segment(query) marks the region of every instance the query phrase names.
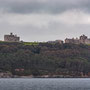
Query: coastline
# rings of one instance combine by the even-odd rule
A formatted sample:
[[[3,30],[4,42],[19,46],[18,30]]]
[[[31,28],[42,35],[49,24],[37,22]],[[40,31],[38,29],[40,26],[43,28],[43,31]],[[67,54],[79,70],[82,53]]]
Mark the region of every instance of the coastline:
[[[64,75],[51,75],[53,76],[49,75],[36,76],[31,75],[27,76],[23,76],[13,75],[2,75],[4,76],[0,76],[0,78],[90,78],[90,76],[76,76]]]

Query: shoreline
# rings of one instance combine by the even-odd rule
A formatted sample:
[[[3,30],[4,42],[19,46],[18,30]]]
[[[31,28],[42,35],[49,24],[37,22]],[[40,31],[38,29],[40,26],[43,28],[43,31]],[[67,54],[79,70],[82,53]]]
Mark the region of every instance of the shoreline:
[[[18,76],[14,75],[16,76],[4,76],[0,77],[1,78],[90,78],[90,76],[84,76],[86,77],[78,76],[61,76],[63,77],[59,76],[50,76],[46,77],[42,76]]]

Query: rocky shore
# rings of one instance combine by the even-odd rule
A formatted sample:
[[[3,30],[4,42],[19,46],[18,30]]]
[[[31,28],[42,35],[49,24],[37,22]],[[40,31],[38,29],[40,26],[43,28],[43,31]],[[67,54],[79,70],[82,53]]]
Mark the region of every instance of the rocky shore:
[[[90,76],[86,75],[82,76],[76,76],[64,75],[47,75],[35,76],[31,75],[25,76],[11,75],[13,74],[9,72],[1,72],[0,74],[0,78],[90,78]]]

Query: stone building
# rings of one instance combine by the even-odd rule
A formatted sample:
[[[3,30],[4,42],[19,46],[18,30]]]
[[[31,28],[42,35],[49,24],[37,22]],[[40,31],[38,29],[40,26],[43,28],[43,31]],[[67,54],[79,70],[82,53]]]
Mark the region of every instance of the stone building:
[[[18,35],[13,35],[13,33],[10,33],[10,35],[4,35],[4,41],[11,42],[19,42],[20,41],[20,37],[16,36]]]
[[[63,44],[63,41],[61,40],[56,40],[55,43]]]
[[[86,42],[87,39],[88,41],[88,37],[84,35],[80,36],[80,38],[79,40],[81,41],[79,42],[85,44]]]
[[[65,41],[65,43],[71,43],[76,44],[80,44],[80,43],[79,39],[73,39],[75,38],[70,39],[66,38]]]
[[[79,40],[78,38],[74,39],[75,38],[70,39],[66,38],[65,41],[65,43],[69,43],[76,44],[90,44],[90,38],[86,37],[88,36],[83,35],[79,37]]]

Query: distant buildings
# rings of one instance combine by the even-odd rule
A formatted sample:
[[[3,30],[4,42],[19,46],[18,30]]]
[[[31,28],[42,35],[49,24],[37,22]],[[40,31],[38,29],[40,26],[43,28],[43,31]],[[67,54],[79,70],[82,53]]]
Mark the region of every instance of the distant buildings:
[[[61,40],[56,40],[54,41],[48,41],[48,43],[56,43],[63,44],[63,41]]]
[[[13,33],[10,33],[10,35],[4,35],[4,41],[11,42],[19,42],[20,41],[20,37],[16,36],[18,35],[13,35]]]
[[[79,44],[90,44],[90,38],[86,37],[88,36],[83,35],[78,38],[71,38],[73,39],[66,38],[65,41],[60,40],[52,41],[48,41],[48,43],[57,43],[61,44],[66,43]]]
[[[75,38],[70,39],[66,38],[65,41],[65,43],[69,43],[76,44],[90,44],[90,38],[86,37],[88,36],[83,35],[79,37],[79,40],[78,38],[74,39]]]
[[[73,38],[71,39],[67,38],[66,37],[65,42],[61,40],[49,41],[47,42],[49,43],[53,43],[51,44],[57,43],[61,44],[66,43],[79,44],[90,44],[90,38],[86,37],[88,36],[82,35],[78,38]],[[20,37],[16,36],[18,35],[13,35],[13,33],[10,33],[10,35],[4,35],[4,41],[9,42],[20,42]]]

